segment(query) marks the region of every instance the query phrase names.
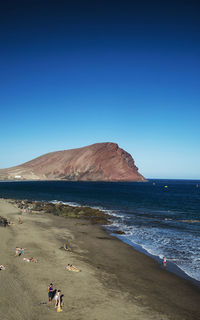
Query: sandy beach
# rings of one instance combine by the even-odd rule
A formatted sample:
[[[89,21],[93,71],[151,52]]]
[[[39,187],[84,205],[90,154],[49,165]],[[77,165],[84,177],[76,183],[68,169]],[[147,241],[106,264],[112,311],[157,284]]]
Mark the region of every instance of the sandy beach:
[[[6,271],[0,271],[0,318],[7,320],[49,320],[53,319],[90,320],[118,319],[128,320],[137,319],[146,320],[150,319],[159,320],[187,320],[200,319],[200,290],[187,281],[168,272],[155,261],[106,233],[101,226],[92,224],[89,220],[59,217],[49,214],[38,214],[24,213],[7,200],[0,199],[0,215],[11,220],[15,223],[8,227],[0,227],[0,264],[6,265]],[[63,295],[63,311],[58,313],[54,306],[54,302],[48,303],[47,287],[52,282],[55,289],[60,289]],[[65,271],[66,264],[72,264],[78,267],[82,272]],[[25,248],[24,256],[16,257],[14,248],[18,246]],[[23,257],[29,258],[34,257],[38,263],[24,262]],[[63,250],[63,245],[66,241],[69,245],[71,252]],[[21,225],[16,222],[20,214],[23,223]]]

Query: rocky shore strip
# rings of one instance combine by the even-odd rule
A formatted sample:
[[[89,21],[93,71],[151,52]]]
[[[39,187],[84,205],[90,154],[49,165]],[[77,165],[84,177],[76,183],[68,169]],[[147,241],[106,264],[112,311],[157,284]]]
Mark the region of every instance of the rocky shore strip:
[[[90,207],[82,206],[71,206],[66,204],[60,203],[44,202],[40,201],[20,200],[11,200],[10,198],[9,202],[13,204],[23,211],[23,212],[34,213],[46,214],[46,213],[67,218],[85,219],[89,219],[93,224],[99,224],[104,225],[111,224],[111,216],[97,209],[94,209]]]
[[[35,201],[25,200],[16,200],[10,199],[9,202],[13,204],[23,212],[27,212],[33,214],[38,214],[36,213],[45,214],[53,214],[53,215],[67,218],[84,219],[88,219],[92,224],[96,224],[104,226],[112,224],[114,217],[98,209],[96,209],[86,206],[72,206],[58,202],[54,203],[50,202]],[[112,233],[119,234],[124,234],[123,230],[113,230]]]

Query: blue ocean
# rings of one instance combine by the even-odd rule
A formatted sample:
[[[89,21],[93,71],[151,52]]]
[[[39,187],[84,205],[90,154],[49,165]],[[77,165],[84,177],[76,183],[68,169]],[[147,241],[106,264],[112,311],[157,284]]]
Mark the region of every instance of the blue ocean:
[[[112,217],[113,224],[109,227],[109,231],[120,230],[126,233],[117,237],[123,241],[128,243],[134,247],[139,247],[144,249],[147,253],[161,258],[165,257],[181,269],[188,275],[196,280],[200,281],[200,180],[150,180],[145,183],[124,182],[119,183],[99,182],[92,182],[40,181],[0,182],[0,197],[5,198],[37,200],[62,202],[77,206],[84,205],[98,208],[110,214]]]

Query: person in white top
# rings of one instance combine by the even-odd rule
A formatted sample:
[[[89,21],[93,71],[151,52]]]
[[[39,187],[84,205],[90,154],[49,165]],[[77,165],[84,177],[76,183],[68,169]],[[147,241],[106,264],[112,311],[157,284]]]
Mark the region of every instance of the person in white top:
[[[59,301],[61,292],[59,291],[61,290],[58,290],[55,295],[54,297],[55,303],[55,308],[57,308]]]

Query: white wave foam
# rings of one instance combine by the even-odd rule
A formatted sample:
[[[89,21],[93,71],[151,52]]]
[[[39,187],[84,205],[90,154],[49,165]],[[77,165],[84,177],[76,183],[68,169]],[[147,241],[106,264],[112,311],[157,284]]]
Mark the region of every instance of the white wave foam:
[[[57,204],[62,204],[71,206],[76,207],[80,207],[81,205],[77,203],[73,202],[65,202],[56,200],[52,200],[51,202],[50,200],[50,203]]]
[[[134,247],[135,246],[139,246],[149,254],[154,256],[158,256],[161,260],[166,255],[168,261],[172,261],[174,263],[184,272],[189,276],[199,281],[200,281],[200,270],[198,270],[199,263],[200,259],[197,255],[196,249],[196,245],[194,245],[194,239],[187,239],[187,234],[185,239],[182,233],[178,234],[178,230],[175,234],[174,230],[166,229],[159,229],[159,227],[151,228],[145,227],[147,226],[130,225],[131,217],[117,210],[110,210],[100,206],[90,206],[91,208],[99,210],[113,217],[112,224],[108,227],[110,231],[115,230],[121,230],[126,234],[118,236],[122,241],[127,242]],[[77,207],[84,206],[82,207],[86,207],[89,205],[84,205],[74,202],[66,202],[54,200],[53,199],[52,203],[61,203],[72,206]],[[174,255],[181,255],[181,251],[185,251],[187,255],[187,259],[184,259],[184,256],[177,257]],[[174,219],[169,218],[165,218],[165,221],[170,221]]]

